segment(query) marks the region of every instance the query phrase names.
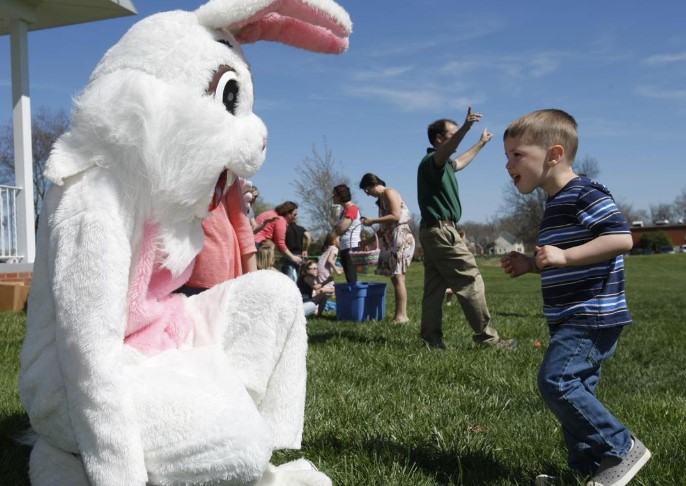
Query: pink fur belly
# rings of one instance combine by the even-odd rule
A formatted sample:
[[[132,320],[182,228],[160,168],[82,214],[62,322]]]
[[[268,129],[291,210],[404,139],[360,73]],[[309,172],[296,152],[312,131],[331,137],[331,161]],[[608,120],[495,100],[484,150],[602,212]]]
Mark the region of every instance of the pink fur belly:
[[[179,348],[188,338],[194,328],[194,321],[185,311],[185,296],[172,292],[187,281],[191,274],[193,267],[192,263],[181,275],[174,277],[162,264],[163,249],[159,247],[157,237],[159,230],[157,225],[146,222],[139,258],[134,271],[128,294],[129,311],[125,339],[125,343],[148,355],[153,355],[169,349]]]

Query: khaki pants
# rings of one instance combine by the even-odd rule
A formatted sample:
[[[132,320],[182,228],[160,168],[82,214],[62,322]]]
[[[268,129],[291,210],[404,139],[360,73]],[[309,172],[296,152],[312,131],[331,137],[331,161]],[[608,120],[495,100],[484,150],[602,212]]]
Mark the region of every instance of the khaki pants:
[[[473,341],[478,344],[495,344],[499,339],[497,331],[489,326],[491,318],[486,301],[484,283],[473,256],[459,236],[457,228],[445,225],[435,228],[421,229],[419,237],[424,253],[424,290],[422,303],[421,338],[431,344],[441,341],[443,336],[442,327],[443,301],[446,289],[450,288],[454,292],[473,331]]]

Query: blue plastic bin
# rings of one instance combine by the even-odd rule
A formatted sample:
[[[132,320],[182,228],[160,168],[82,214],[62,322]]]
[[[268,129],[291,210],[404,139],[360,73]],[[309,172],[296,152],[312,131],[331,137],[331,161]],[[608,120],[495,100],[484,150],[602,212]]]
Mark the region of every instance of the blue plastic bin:
[[[385,316],[386,283],[366,282],[357,282],[355,283],[343,283],[335,284],[336,306],[336,316],[337,320],[359,321],[372,320],[382,320]]]

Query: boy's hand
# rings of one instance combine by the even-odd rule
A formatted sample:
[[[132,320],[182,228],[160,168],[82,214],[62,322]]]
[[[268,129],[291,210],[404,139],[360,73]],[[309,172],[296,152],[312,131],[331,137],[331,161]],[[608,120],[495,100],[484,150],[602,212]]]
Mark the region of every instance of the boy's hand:
[[[506,256],[501,259],[501,266],[508,275],[513,278],[517,277],[526,273],[530,273],[534,272],[533,264],[533,259],[519,252],[512,251]]]
[[[549,245],[546,245],[542,247],[536,246],[535,249],[536,254],[535,258],[536,266],[541,270],[548,267],[563,268],[567,266],[567,261],[565,251],[557,247]]]

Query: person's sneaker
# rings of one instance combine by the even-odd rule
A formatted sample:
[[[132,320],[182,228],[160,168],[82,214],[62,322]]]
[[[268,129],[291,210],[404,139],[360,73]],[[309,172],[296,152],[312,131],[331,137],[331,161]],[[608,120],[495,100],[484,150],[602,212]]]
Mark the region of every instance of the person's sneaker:
[[[651,453],[642,442],[632,435],[632,447],[623,459],[615,458],[606,458],[602,459],[598,468],[592,479],[586,483],[586,486],[626,486],[629,482],[650,459]]]
[[[554,476],[543,474],[541,474],[536,477],[534,484],[534,486],[552,486],[556,484],[556,479],[558,479]]]
[[[491,340],[478,343],[477,346],[481,348],[485,348],[505,350],[514,350],[517,346],[517,339],[506,339],[498,338],[498,340],[494,342]]]
[[[515,339],[499,339],[494,346],[496,349],[509,350],[515,349],[517,346],[517,340]]]

